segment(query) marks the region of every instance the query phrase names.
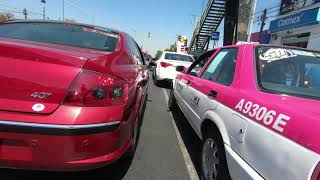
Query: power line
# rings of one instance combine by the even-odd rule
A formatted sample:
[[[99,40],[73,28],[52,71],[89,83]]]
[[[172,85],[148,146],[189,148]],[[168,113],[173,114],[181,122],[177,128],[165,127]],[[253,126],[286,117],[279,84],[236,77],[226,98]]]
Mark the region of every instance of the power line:
[[[79,10],[80,10],[80,11],[82,14],[90,16],[90,13],[87,11],[83,9],[77,5],[73,3],[68,0],[63,0],[63,2],[65,2],[69,5]],[[94,17],[95,16],[91,16],[92,20],[91,18],[92,22],[93,25]]]
[[[13,10],[3,9],[0,8],[0,11],[3,11],[13,13],[21,13],[22,15],[22,11],[17,11]]]
[[[66,3],[75,8],[79,10],[80,10],[81,13],[87,15],[89,15],[89,12],[86,11],[77,5],[74,4],[68,0],[64,0]]]
[[[15,11],[17,13],[22,13],[23,11],[23,9],[18,8],[10,6],[4,4],[0,4],[0,6],[5,6],[3,7],[11,8],[7,11]],[[42,13],[32,11],[28,10],[28,13],[33,14],[42,15]]]
[[[0,6],[2,6],[13,9],[17,10],[22,11],[23,9],[16,8],[8,5],[2,4],[0,4]]]
[[[276,8],[280,8],[281,7],[281,3],[280,5],[274,6],[266,9],[269,11],[271,12],[269,13],[273,12],[277,12],[280,10],[278,9],[274,9]],[[300,4],[305,2],[305,0],[296,0],[295,2],[296,4]],[[257,12],[256,13],[256,14],[263,13],[264,10],[262,10]],[[273,9],[275,10],[272,10]],[[271,10],[273,11],[270,11]]]

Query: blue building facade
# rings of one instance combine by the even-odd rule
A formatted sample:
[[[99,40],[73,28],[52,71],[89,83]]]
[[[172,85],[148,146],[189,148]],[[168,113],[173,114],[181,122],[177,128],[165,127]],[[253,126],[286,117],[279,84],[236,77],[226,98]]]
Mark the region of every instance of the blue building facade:
[[[296,46],[316,50],[320,50],[320,0],[314,0],[304,1],[303,7],[301,4],[295,4],[295,6],[287,2],[289,0],[284,0],[280,9],[279,15],[276,20],[271,21],[269,30],[271,33],[271,44],[277,45],[281,45]],[[289,7],[285,7],[285,5],[289,5]],[[301,3],[302,1],[298,1]]]

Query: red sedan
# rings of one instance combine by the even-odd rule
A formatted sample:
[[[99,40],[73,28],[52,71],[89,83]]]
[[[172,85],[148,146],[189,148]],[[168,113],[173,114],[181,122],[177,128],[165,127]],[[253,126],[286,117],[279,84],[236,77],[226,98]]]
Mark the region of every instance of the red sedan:
[[[0,167],[42,170],[60,170],[65,171],[93,169],[111,163],[127,153],[132,155],[135,150],[138,134],[138,121],[147,96],[148,71],[144,64],[143,56],[138,45],[128,34],[106,28],[76,23],[53,21],[14,21],[0,24],[0,145]]]

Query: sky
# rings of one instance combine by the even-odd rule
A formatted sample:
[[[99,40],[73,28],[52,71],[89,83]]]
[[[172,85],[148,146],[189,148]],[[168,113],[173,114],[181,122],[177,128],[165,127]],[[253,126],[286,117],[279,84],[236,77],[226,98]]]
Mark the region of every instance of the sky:
[[[154,55],[158,49],[162,50],[168,47],[176,41],[177,35],[185,35],[191,39],[195,24],[195,18],[199,20],[201,16],[203,6],[207,4],[208,0],[117,0],[66,0],[65,5],[65,18],[74,20],[78,22],[91,24],[93,16],[93,24],[121,30],[126,32],[136,39],[139,45],[146,51]],[[16,12],[21,12],[24,7],[29,11],[29,18],[36,19],[42,18],[43,5],[40,0],[0,0],[0,13],[4,10],[11,10],[16,18],[24,18],[22,14]],[[46,16],[52,19],[57,20],[62,19],[63,10],[63,0],[46,0]],[[280,0],[258,0],[257,7],[257,12],[261,11],[266,8],[278,5]],[[260,26],[256,23],[254,27],[254,31],[258,31]],[[70,3],[79,7],[75,9]],[[78,9],[80,8],[87,12],[85,13]],[[147,36],[150,31],[150,37]]]

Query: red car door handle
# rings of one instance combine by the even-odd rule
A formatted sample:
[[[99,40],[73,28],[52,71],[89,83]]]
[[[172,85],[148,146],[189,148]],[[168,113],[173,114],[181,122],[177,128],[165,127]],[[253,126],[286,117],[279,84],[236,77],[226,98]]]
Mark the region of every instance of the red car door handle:
[[[216,91],[213,90],[209,91],[208,96],[210,98],[216,99],[215,98],[217,97],[218,93]]]

